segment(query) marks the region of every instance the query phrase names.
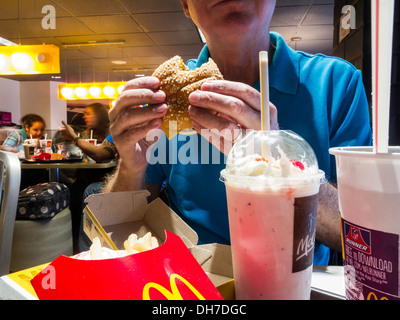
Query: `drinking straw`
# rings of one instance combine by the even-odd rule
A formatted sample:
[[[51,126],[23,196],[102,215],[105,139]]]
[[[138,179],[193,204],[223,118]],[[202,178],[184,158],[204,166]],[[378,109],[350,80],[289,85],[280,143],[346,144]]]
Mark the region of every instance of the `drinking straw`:
[[[91,130],[90,139],[93,139],[93,130]]]
[[[262,50],[259,54],[260,83],[261,101],[261,131],[270,131],[270,121],[269,100],[269,78],[268,65],[269,67],[268,58],[268,52]],[[270,159],[270,146],[263,143],[262,146],[262,155],[264,159]],[[270,163],[270,161],[267,162]]]
[[[261,101],[261,130],[270,131],[270,123],[269,100],[269,86],[268,63],[268,52],[264,51],[259,52],[260,75],[260,79]]]
[[[373,127],[373,149],[375,153],[388,153],[389,135],[390,98],[391,72],[394,13],[394,0],[371,0],[371,7],[372,61],[372,77],[373,87],[372,91]]]

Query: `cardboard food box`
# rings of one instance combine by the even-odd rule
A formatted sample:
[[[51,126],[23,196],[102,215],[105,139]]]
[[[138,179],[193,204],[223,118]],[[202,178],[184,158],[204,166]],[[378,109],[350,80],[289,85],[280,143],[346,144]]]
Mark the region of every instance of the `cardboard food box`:
[[[147,190],[142,191],[96,194],[89,196],[85,201],[87,205],[84,209],[83,214],[83,229],[87,236],[92,240],[96,237],[100,239],[102,246],[116,250],[124,248],[123,244],[130,234],[135,233],[139,237],[143,237],[149,230],[161,245],[165,240],[165,229],[180,237],[187,247],[189,248],[197,244],[198,238],[196,232],[192,229],[173,211],[158,197],[148,205],[147,198],[150,194]]]
[[[218,244],[197,245],[198,239],[197,233],[191,228],[171,209],[161,199],[157,198],[149,204],[147,203],[148,191],[144,190],[133,192],[123,192],[91,195],[85,201],[87,205],[84,210],[83,221],[84,231],[91,240],[97,237],[101,240],[102,245],[114,250],[123,249],[123,243],[131,233],[136,233],[140,238],[150,230],[161,245],[165,240],[165,229],[179,236],[221,294],[223,298],[230,300],[234,298],[232,261],[230,246]]]
[[[159,198],[147,204],[148,191],[144,191],[98,194],[86,198],[87,205],[84,210],[83,221],[83,229],[90,239],[99,238],[102,246],[112,250],[123,250],[125,241],[134,233],[140,238],[150,232],[157,240],[159,246],[140,253],[120,256],[112,259],[108,258],[97,260],[83,260],[78,256],[71,258],[63,256],[58,257],[32,279],[31,283],[40,299],[121,299],[190,299],[209,300],[224,299],[215,286],[231,279],[231,271],[220,270],[223,263],[215,264],[217,256],[228,255],[228,267],[230,266],[229,247],[217,245],[205,246],[197,246],[198,235],[174,212]]]

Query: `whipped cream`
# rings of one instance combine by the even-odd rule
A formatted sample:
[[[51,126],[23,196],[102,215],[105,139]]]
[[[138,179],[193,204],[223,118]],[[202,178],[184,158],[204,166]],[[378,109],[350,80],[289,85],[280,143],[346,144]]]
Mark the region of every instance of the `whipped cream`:
[[[249,155],[241,157],[232,158],[228,159],[226,170],[228,174],[244,176],[250,176],[254,177],[256,176],[279,177],[293,177],[311,173],[308,167],[302,162],[300,163],[304,166],[304,170],[297,165],[298,162],[291,161],[279,147],[277,149],[281,157],[275,159],[272,157],[268,157],[264,158],[263,156],[256,154]]]

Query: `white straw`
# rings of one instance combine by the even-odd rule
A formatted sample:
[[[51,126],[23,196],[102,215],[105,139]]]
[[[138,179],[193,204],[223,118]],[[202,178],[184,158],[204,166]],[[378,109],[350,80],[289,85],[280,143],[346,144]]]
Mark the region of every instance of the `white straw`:
[[[262,50],[259,54],[260,76],[260,80],[261,102],[261,130],[270,131],[270,123],[269,100],[269,85],[268,62],[268,52]]]
[[[372,98],[373,102],[373,144],[374,152],[383,153],[388,153],[389,135],[390,99],[391,74],[392,58],[393,29],[394,15],[394,0],[371,0],[371,15],[372,21],[371,25],[372,35],[372,70],[373,94]]]
[[[93,139],[93,130],[91,130],[90,140],[91,139]]]

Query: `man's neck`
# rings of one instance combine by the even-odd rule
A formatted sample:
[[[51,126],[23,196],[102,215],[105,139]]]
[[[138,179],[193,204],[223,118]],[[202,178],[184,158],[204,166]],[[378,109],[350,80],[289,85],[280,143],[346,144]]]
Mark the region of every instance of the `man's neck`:
[[[249,41],[232,42],[222,41],[213,41],[207,45],[211,56],[218,66],[221,72],[226,80],[242,82],[253,86],[259,79],[259,51],[266,51],[270,52],[269,56],[270,62],[272,59],[273,50],[271,50],[272,46],[270,44],[270,37],[269,33],[258,39],[252,39]]]

